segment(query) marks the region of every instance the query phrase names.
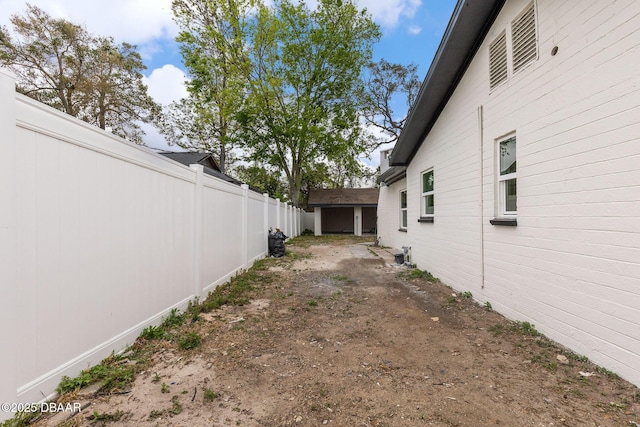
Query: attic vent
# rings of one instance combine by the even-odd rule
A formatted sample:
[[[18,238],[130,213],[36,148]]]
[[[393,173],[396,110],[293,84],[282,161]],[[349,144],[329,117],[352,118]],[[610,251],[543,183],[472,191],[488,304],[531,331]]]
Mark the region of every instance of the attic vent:
[[[506,38],[504,30],[489,46],[489,62],[490,88],[492,89],[507,79],[507,61]]]
[[[514,72],[517,71],[537,57],[536,30],[534,2],[532,2],[512,23],[513,65]]]

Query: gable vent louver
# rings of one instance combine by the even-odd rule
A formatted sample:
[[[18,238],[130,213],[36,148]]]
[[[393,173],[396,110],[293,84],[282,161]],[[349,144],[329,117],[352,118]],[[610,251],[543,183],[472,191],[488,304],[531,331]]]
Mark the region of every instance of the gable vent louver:
[[[534,2],[532,2],[512,23],[511,29],[512,33],[513,65],[514,72],[520,69],[530,62],[537,58],[537,44]]]
[[[489,45],[489,62],[490,88],[492,89],[507,79],[507,61],[506,38],[505,32],[503,32]]]

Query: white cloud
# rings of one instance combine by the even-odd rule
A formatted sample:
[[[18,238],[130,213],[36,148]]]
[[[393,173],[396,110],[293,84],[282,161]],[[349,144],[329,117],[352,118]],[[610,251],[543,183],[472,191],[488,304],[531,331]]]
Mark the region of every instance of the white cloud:
[[[421,4],[421,0],[389,0],[385,1],[375,0],[358,0],[358,5],[367,9],[372,15],[373,19],[383,27],[392,28],[396,27],[401,17],[413,18]]]
[[[417,26],[413,25],[415,26],[410,26],[408,29],[409,34],[414,35],[415,35],[419,34],[422,30],[423,29],[419,26]]]
[[[118,42],[125,41],[134,44],[144,44],[156,38],[164,38],[173,39],[177,33],[177,25],[172,21],[171,0],[111,0],[107,2],[95,0],[38,0],[32,3],[54,17],[67,19],[75,23],[83,25],[92,33],[103,36],[112,36]],[[26,9],[26,2],[17,0],[0,0],[0,24],[8,25],[10,15],[17,14],[23,14]]]
[[[167,64],[162,67],[153,70],[149,76],[142,79],[147,86],[149,95],[153,97],[155,101],[161,104],[166,105],[178,100],[187,96],[187,91],[185,86],[186,76],[183,71],[171,64]],[[169,146],[166,141],[163,135],[160,134],[156,128],[148,124],[142,124],[142,128],[146,134],[144,138],[145,144],[149,147],[169,151],[185,151],[177,146]]]
[[[178,100],[187,96],[187,91],[185,85],[186,77],[185,72],[171,64],[167,64],[160,68],[154,69],[148,77],[144,77],[143,79],[148,88],[148,93],[153,97],[156,102],[166,105]]]

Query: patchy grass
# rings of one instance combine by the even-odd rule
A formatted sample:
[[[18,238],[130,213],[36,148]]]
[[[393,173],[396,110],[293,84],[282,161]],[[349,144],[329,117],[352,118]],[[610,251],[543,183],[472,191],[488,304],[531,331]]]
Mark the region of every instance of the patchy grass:
[[[412,268],[399,273],[400,278],[407,280],[421,279],[426,280],[433,283],[439,282],[439,279],[431,274],[429,271],[421,270],[416,268]]]
[[[294,245],[298,247],[307,248],[314,245],[331,244],[346,244],[369,243],[373,243],[376,237],[372,235],[366,236],[356,236],[347,234],[341,235],[335,234],[337,235],[324,235],[320,236],[308,235],[303,235],[287,240],[285,244]]]
[[[88,416],[87,418],[92,424],[101,422],[102,423],[114,422],[126,419],[131,416],[131,412],[126,412],[119,410],[113,413],[99,413],[95,410],[92,415]]]
[[[167,345],[162,343],[174,343],[179,350],[190,351],[202,347],[203,337],[193,330],[192,323],[199,321],[199,313],[212,311],[225,305],[244,305],[249,303],[251,295],[257,285],[270,282],[273,274],[265,273],[267,269],[278,261],[273,259],[264,259],[259,261],[248,271],[235,277],[209,294],[202,303],[197,300],[190,302],[184,313],[175,308],[157,325],[144,328],[136,342],[120,355],[113,354],[105,359],[99,364],[83,371],[76,378],[63,377],[57,389],[60,396],[59,400],[64,400],[80,389],[95,383],[101,383],[99,394],[110,394],[126,391],[135,380],[137,374],[145,370],[150,364],[150,356],[160,347]],[[0,427],[20,427],[29,425],[42,414],[36,413],[17,414],[13,419],[0,423]],[[182,412],[182,406],[174,396],[171,408],[160,411],[154,410],[148,415],[151,420],[163,417],[176,415]],[[128,414],[119,412],[112,413],[92,414],[91,423],[104,423],[118,421]],[[170,393],[169,385],[161,383],[161,392]],[[160,376],[156,373],[151,382],[157,383],[161,381]]]
[[[211,401],[213,401],[217,399],[220,395],[220,394],[210,389],[205,389],[204,392],[204,400]]]
[[[66,376],[63,377],[57,389],[58,393],[62,394],[76,391],[81,388],[97,382],[103,383],[99,390],[101,393],[112,393],[126,390],[130,384],[135,380],[136,368],[137,363],[134,363],[135,358],[129,359],[122,356],[113,354],[106,358],[99,364],[88,369],[82,371],[80,375],[74,378]]]

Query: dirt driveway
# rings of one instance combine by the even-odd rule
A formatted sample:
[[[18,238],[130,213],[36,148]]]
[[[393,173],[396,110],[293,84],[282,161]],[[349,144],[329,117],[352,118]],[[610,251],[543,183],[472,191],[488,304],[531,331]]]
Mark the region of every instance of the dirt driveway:
[[[411,273],[393,263],[393,256],[385,249],[372,247],[352,238],[299,238],[287,245],[288,257],[263,261],[254,273],[258,279],[248,295],[252,303],[199,313],[183,328],[203,338],[191,349],[181,349],[176,339],[149,341],[155,348],[132,384],[118,394],[91,396],[82,392],[68,394],[66,401],[82,400],[85,407],[81,415],[65,420],[63,425],[164,426],[469,426],[640,426],[640,393],[637,388],[539,336],[531,324],[509,322],[496,313],[474,303],[470,294],[456,294],[445,285],[420,278],[411,279]],[[40,421],[39,425],[52,425],[61,422],[61,418]],[[123,363],[138,363],[125,358]]]

